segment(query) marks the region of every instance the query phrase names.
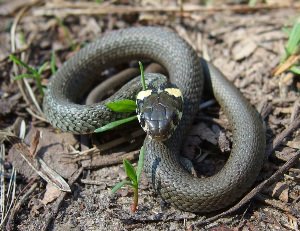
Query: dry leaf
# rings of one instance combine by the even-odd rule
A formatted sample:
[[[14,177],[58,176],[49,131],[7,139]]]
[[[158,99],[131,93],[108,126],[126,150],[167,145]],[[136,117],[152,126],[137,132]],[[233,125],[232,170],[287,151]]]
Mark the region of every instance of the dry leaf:
[[[288,141],[286,145],[291,148],[298,149],[300,149],[300,136],[296,136],[298,137],[295,137],[295,139],[291,141]]]
[[[278,182],[270,186],[267,190],[268,192],[272,197],[277,198],[283,202],[287,203],[289,198],[289,187],[286,183]]]
[[[42,200],[41,201],[44,205],[48,205],[47,204],[52,202],[60,196],[61,192],[59,189],[51,184],[48,183],[46,187],[46,191]]]
[[[257,44],[251,39],[245,39],[235,45],[232,50],[233,59],[237,61],[250,56],[256,49],[257,48]]]
[[[273,75],[276,76],[280,75],[282,73],[287,70],[296,63],[300,60],[300,55],[291,55],[285,62],[281,64],[273,70]]]
[[[72,134],[65,133],[55,134],[49,129],[40,128],[39,130],[43,133],[43,138],[39,138],[39,134],[35,133],[36,129],[30,129],[29,133],[25,136],[25,143],[20,140],[16,141],[9,151],[8,160],[16,167],[17,171],[23,173],[26,177],[30,178],[33,173],[32,169],[34,169],[34,172],[38,174],[45,180],[49,183],[51,182],[61,189],[65,191],[70,191],[70,189],[63,177],[68,178],[77,170],[78,166],[73,163],[62,163],[60,160],[62,159],[62,155],[57,155],[60,153],[68,153],[69,151],[67,145],[64,143],[70,144],[76,142]],[[27,143],[31,143],[34,147],[30,151]],[[37,152],[37,155],[33,156],[31,152],[32,151]],[[22,156],[24,158],[19,158]]]
[[[40,131],[35,129],[34,128],[35,132],[34,130],[35,133],[34,133],[31,138],[30,153],[33,156],[31,157],[35,157],[37,148],[40,140]]]
[[[291,214],[287,214],[288,219],[290,226],[291,229],[294,230],[299,230],[298,222],[296,217],[292,216]]]
[[[213,144],[213,145],[217,145],[218,143],[218,135],[213,132],[205,123],[200,123],[192,127],[191,132],[190,130],[189,135],[194,135],[201,136],[199,137],[203,140],[205,140]]]

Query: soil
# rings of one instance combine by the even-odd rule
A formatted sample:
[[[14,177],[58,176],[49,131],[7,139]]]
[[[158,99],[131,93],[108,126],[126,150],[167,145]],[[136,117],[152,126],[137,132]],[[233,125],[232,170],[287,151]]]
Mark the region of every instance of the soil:
[[[5,230],[269,230],[299,230],[300,220],[300,162],[296,159],[291,167],[274,182],[257,191],[252,199],[230,214],[212,220],[206,224],[196,225],[201,221],[214,216],[229,209],[212,214],[197,214],[180,211],[163,202],[154,192],[144,176],[141,180],[138,211],[134,213],[130,211],[133,194],[130,189],[125,188],[112,195],[111,190],[114,185],[126,177],[121,159],[126,158],[135,164],[144,136],[136,123],[99,135],[76,136],[53,129],[45,120],[43,115],[28,93],[31,89],[38,105],[42,106],[42,96],[33,79],[14,81],[13,77],[27,71],[9,60],[9,55],[13,54],[27,64],[37,68],[47,62],[46,68],[42,73],[42,84],[47,85],[51,77],[51,56],[55,54],[54,65],[58,68],[84,45],[110,30],[145,25],[154,25],[165,26],[175,31],[182,37],[203,57],[222,70],[224,74],[243,94],[262,115],[267,129],[267,147],[265,164],[253,188],[268,178],[286,162],[299,154],[300,141],[299,122],[300,103],[299,99],[300,85],[299,77],[288,71],[274,77],[274,70],[281,62],[288,37],[283,28],[290,28],[299,15],[298,1],[290,2],[295,6],[278,5],[274,6],[269,2],[257,5],[262,7],[252,8],[238,1],[216,1],[210,6],[199,5],[198,1],[186,1],[198,11],[175,11],[174,7],[180,8],[174,1],[108,1],[98,2],[32,1],[13,0],[1,2],[0,11],[0,76],[0,129],[2,161],[0,169],[4,173],[1,182],[1,193],[8,192],[14,166],[18,172],[15,183],[15,195],[13,207],[8,211],[11,194],[2,203],[1,215],[9,214],[2,227]],[[226,162],[232,145],[230,127],[228,121],[219,106],[208,97],[204,97],[200,111],[184,147],[185,156],[193,162],[198,176],[209,176],[218,171]],[[29,162],[38,169],[35,158],[40,158],[68,182],[71,188],[71,193],[61,192],[37,175],[37,170],[33,170],[23,158],[27,151]],[[24,142],[1,138],[14,134],[18,136],[23,126],[27,134]],[[129,65],[125,65],[107,71],[104,75],[111,76]],[[58,175],[55,180],[61,179]]]

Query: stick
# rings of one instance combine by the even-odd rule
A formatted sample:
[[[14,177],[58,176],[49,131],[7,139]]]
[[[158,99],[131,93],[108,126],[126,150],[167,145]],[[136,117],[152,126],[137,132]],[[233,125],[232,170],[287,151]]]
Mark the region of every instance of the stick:
[[[124,14],[145,13],[143,12],[154,13],[160,12],[169,13],[179,13],[206,12],[210,12],[210,13],[222,11],[245,12],[264,10],[280,9],[287,8],[300,9],[300,4],[295,4],[291,5],[287,4],[276,5],[258,4],[255,6],[251,7],[247,5],[238,5],[226,6],[210,7],[195,5],[188,4],[184,4],[181,6],[126,6],[122,5],[114,6],[110,5],[106,6],[102,5],[96,5],[93,3],[85,3],[85,5],[76,5],[75,3],[69,4],[65,2],[59,2],[59,4],[53,3],[49,3],[44,7],[37,8],[33,11],[33,15],[38,16],[51,16],[56,15],[56,16],[79,15],[96,15],[119,14]]]
[[[54,218],[55,218],[61,205],[64,200],[64,199],[67,194],[67,192],[62,192],[53,205],[51,210],[49,210],[49,212],[45,219],[46,221],[42,230],[45,231],[49,230],[49,226]],[[82,166],[81,168],[77,170],[69,180],[69,185],[72,186],[77,180],[83,171],[83,170]]]
[[[288,127],[279,134],[277,135],[268,149],[266,154],[268,155],[266,156],[270,156],[279,145],[283,143],[284,139],[292,133],[297,129],[300,127],[300,116],[298,116]]]
[[[194,226],[199,227],[205,225],[218,219],[231,214],[235,212],[247,203],[256,196],[256,194],[260,192],[265,186],[275,182],[276,180],[297,162],[300,156],[300,151],[298,151],[294,156],[283,165],[269,178],[264,181],[258,185],[253,189],[243,198],[235,205],[228,210],[217,215],[204,220],[199,222],[197,222],[191,225],[193,228]]]

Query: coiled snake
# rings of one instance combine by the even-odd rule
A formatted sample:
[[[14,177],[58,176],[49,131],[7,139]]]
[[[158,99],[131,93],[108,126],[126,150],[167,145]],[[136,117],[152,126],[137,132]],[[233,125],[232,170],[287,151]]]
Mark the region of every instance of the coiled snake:
[[[158,194],[166,201],[183,210],[194,212],[208,212],[221,209],[231,204],[240,198],[254,182],[262,166],[265,147],[265,133],[261,118],[256,111],[241,94],[215,67],[208,63],[201,64],[195,51],[176,34],[166,29],[158,27],[140,27],[114,31],[106,34],[82,49],[63,65],[57,72],[49,85],[44,101],[44,111],[47,118],[52,125],[66,131],[77,133],[92,133],[95,129],[124,116],[123,114],[110,112],[103,103],[88,105],[81,105],[77,103],[83,97],[105,69],[130,60],[140,60],[149,59],[162,65],[168,72],[170,81],[178,86],[184,96],[183,115],[181,121],[171,138],[163,142],[152,139],[147,136],[144,142],[145,154],[145,162],[144,171]],[[180,164],[179,157],[182,143],[197,111],[202,93],[204,74],[210,79],[214,95],[228,118],[233,131],[233,144],[230,156],[223,168],[213,176],[205,178],[196,178],[189,174]],[[112,99],[127,98],[135,99],[136,94],[141,88],[137,82],[123,88]]]

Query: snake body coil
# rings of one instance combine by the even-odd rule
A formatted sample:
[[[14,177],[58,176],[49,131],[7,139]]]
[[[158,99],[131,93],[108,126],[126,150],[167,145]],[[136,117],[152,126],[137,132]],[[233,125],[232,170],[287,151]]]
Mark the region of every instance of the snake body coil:
[[[160,142],[152,139],[147,136],[144,143],[145,151],[145,173],[155,189],[165,201],[169,202],[180,209],[193,212],[209,212],[223,208],[233,203],[245,193],[253,183],[261,168],[264,159],[265,139],[265,132],[260,118],[258,114],[234,86],[224,78],[222,74],[214,67],[208,63],[207,68],[203,68],[195,51],[185,42],[174,33],[160,27],[142,27],[116,31],[106,34],[81,50],[62,66],[56,74],[50,84],[44,100],[44,111],[49,121],[54,126],[66,131],[77,133],[91,133],[97,128],[121,118],[122,115],[114,113],[105,107],[103,102],[98,104],[88,105],[79,105],[78,101],[84,96],[100,75],[102,71],[111,66],[131,60],[151,59],[165,67],[169,74],[170,81],[178,86],[182,92],[184,99],[183,114],[181,122],[170,139],[165,142]],[[189,128],[199,105],[203,87],[203,74],[210,78],[214,95],[228,118],[232,127],[233,135],[233,147],[229,158],[222,170],[213,176],[199,179],[192,176],[180,165],[179,160],[180,149],[188,128]],[[113,98],[129,98],[134,99],[141,86],[136,82],[130,86],[120,90]]]

